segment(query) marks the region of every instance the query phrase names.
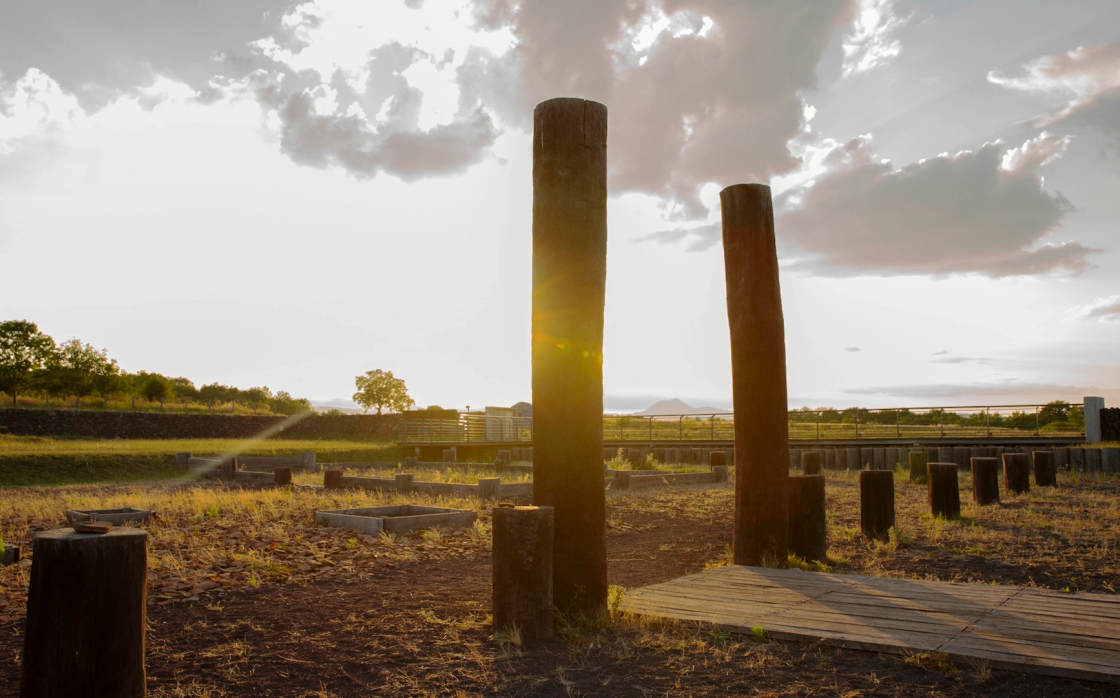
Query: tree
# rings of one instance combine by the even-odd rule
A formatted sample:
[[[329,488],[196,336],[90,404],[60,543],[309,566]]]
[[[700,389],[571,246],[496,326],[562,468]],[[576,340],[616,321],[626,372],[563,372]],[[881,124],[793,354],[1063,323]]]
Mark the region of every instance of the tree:
[[[379,416],[384,408],[392,412],[403,412],[416,403],[409,395],[404,381],[393,376],[392,372],[376,369],[355,378],[355,384],[358,390],[351,398],[367,411],[375,407]]]
[[[170,382],[163,376],[159,374],[148,374],[140,390],[141,394],[150,401],[158,401],[162,402],[171,395],[172,387]]]
[[[14,320],[0,323],[0,390],[11,395],[14,406],[18,395],[32,385],[35,372],[40,371],[55,349],[55,343],[53,339],[39,330],[36,324],[25,320]]]
[[[115,361],[108,358],[106,350],[100,350],[74,337],[58,346],[46,363],[43,385],[49,392],[63,397],[71,395],[76,396],[80,405],[81,398],[91,394],[98,388],[97,375],[113,375],[117,372]]]

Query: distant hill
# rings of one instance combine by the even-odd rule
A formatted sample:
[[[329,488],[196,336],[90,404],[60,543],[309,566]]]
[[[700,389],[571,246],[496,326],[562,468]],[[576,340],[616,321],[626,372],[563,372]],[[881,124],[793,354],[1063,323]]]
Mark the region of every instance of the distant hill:
[[[644,411],[632,413],[636,416],[688,415],[699,414],[731,414],[731,410],[712,407],[694,407],[679,399],[674,398],[657,402]]]

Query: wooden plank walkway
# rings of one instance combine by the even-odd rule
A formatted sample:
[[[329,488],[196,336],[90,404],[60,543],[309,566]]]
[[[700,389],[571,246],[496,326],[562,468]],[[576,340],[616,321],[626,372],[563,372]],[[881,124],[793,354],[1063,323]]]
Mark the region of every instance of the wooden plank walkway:
[[[958,662],[986,661],[990,667],[1120,684],[1120,597],[1100,594],[1070,594],[1024,587],[907,580],[737,566],[728,566],[627,592],[621,609],[644,616],[706,623],[731,632],[750,633],[752,627],[761,626],[769,637],[782,640],[812,641],[839,647],[900,654],[942,652]]]

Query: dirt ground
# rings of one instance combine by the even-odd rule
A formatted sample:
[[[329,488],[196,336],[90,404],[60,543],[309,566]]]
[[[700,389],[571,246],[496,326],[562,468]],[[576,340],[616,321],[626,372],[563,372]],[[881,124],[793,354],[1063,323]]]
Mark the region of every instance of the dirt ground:
[[[618,617],[598,628],[563,628],[556,641],[519,648],[492,642],[489,624],[490,563],[486,540],[461,534],[434,541],[417,535],[395,543],[414,551],[406,555],[369,554],[319,574],[278,576],[258,586],[219,587],[189,596],[166,594],[149,606],[149,694],[155,696],[655,696],[975,696],[1116,696],[1116,687],[989,670],[983,665],[956,667],[935,656],[904,657],[831,649],[807,644],[764,642],[687,625],[662,625]],[[966,502],[961,521],[938,521],[922,515],[924,487],[898,483],[898,535],[888,544],[866,541],[858,533],[858,484],[854,476],[842,474],[829,479],[830,541],[830,572],[1027,584],[1110,593],[1119,576],[1120,489],[1115,481],[1065,482],[1059,490],[1005,498],[1001,505],[979,509]],[[730,542],[731,487],[713,486],[674,491],[655,490],[608,497],[608,548],[611,584],[633,589],[724,563]],[[23,620],[18,616],[0,625],[0,696],[17,695]],[[339,549],[385,546],[385,542],[352,539],[339,532]]]

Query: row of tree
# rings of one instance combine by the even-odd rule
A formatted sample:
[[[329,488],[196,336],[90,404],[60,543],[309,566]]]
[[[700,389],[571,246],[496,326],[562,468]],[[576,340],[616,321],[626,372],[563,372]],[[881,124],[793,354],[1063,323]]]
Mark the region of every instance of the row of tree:
[[[111,396],[141,397],[155,403],[173,399],[206,404],[236,403],[258,407],[268,407],[281,414],[293,414],[311,409],[310,401],[294,397],[283,390],[274,394],[267,386],[242,389],[216,383],[196,387],[192,381],[183,377],[171,377],[144,371],[133,373],[122,371],[115,359],[110,358],[105,349],[98,349],[75,338],[59,344],[38,328],[36,324],[25,320],[0,322],[0,391],[9,395],[15,405],[20,395],[38,395],[46,398],[77,398],[78,404],[85,397],[96,395],[108,400]]]

